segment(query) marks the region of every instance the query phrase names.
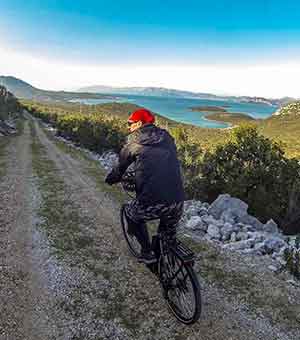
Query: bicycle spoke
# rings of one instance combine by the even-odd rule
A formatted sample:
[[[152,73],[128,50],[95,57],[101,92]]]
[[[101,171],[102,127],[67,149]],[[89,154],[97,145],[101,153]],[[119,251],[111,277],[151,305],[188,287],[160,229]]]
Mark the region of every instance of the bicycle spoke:
[[[166,267],[170,284],[172,288],[169,288],[169,294],[168,292],[170,302],[180,316],[188,320],[192,318],[196,310],[196,304],[193,286],[191,284],[189,275],[185,268],[183,264],[178,258],[174,257],[168,256],[167,266]]]
[[[184,291],[183,291],[180,287],[175,289],[178,289],[178,293],[180,301],[181,306],[188,312],[188,316],[189,315],[193,313],[193,311],[190,307],[190,300],[186,295]]]
[[[182,300],[184,300],[184,307],[188,312],[189,315],[193,314],[194,309],[195,308],[190,306],[190,301],[191,303],[190,299],[188,299],[185,293],[181,291],[181,294],[180,295]]]
[[[140,255],[141,249],[140,243],[138,241],[135,235],[130,235],[128,231],[128,224],[125,213],[124,208],[123,208],[121,212],[121,221],[124,234],[124,235],[129,247],[129,249],[133,256],[137,257]]]

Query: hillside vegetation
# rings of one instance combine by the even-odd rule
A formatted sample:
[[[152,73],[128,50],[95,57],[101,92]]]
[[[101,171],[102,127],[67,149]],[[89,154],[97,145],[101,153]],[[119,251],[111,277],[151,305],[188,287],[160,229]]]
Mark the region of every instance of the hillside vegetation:
[[[300,159],[300,101],[293,103],[289,104],[281,108],[278,113],[265,120],[260,121],[258,125],[258,130],[263,134],[269,138],[278,142],[282,143],[282,147],[285,151],[287,156],[291,158],[294,157]]]
[[[14,77],[8,76],[0,76],[0,84],[4,85],[9,91],[13,92],[16,97],[20,98],[33,99],[37,100],[58,101],[70,100],[75,99],[95,99],[114,98],[112,96],[94,93],[82,92],[58,91],[54,91],[46,90],[39,89],[21,80]]]
[[[246,123],[247,124],[256,127],[260,133],[278,143],[280,143],[283,150],[288,158],[292,158],[294,157],[300,159],[300,102],[296,100],[296,102],[288,104],[282,107],[277,113],[266,119],[255,119],[242,113],[216,112],[207,114],[206,118],[211,120],[230,123],[234,126]]]
[[[2,120],[2,121],[6,119],[11,115],[19,111],[20,110],[20,106],[18,101],[14,95],[10,92],[3,86],[0,86],[0,120]]]
[[[252,117],[242,113],[222,112],[214,112],[206,115],[205,114],[206,119],[218,121],[225,122],[229,123],[233,125],[236,125],[247,122],[252,122],[256,120]]]
[[[258,127],[251,125],[224,131],[203,129],[175,123],[158,115],[157,123],[162,127],[168,129],[175,139],[184,174],[185,188],[188,197],[212,202],[220,193],[228,193],[240,198],[249,204],[250,211],[263,220],[272,218],[281,225],[285,232],[290,233],[299,232],[300,212],[300,166],[297,160],[287,158],[280,144],[267,138],[260,133]],[[93,106],[65,105],[53,105],[30,102],[22,102],[29,112],[45,121],[56,126],[59,135],[71,139],[76,143],[97,152],[101,152],[111,149],[118,152],[124,143],[127,134],[125,121],[130,111],[136,109],[136,105],[116,103]],[[207,139],[204,143],[204,135]]]

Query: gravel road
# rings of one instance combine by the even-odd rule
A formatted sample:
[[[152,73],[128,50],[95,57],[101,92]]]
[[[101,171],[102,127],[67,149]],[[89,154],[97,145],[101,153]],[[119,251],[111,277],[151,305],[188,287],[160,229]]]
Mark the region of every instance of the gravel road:
[[[27,114],[23,134],[11,140],[5,150],[6,175],[0,179],[0,249],[1,253],[0,290],[0,339],[10,340],[87,339],[157,339],[240,340],[284,340],[300,338],[299,330],[275,322],[265,313],[254,314],[244,301],[202,278],[203,311],[201,319],[197,324],[187,327],[178,323],[169,312],[162,298],[159,285],[154,276],[143,266],[130,256],[122,236],[119,221],[120,204],[101,181],[100,171],[98,180],[87,171],[90,165],[84,158],[79,158],[59,147],[53,139],[49,137],[34,118]],[[60,236],[68,243],[61,245]],[[59,218],[55,218],[59,210]]]

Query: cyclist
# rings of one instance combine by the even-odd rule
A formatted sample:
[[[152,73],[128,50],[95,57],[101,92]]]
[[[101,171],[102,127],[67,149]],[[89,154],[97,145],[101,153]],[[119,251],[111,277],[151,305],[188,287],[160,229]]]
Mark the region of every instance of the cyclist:
[[[153,114],[147,109],[140,109],[133,112],[128,119],[128,128],[130,133],[127,142],[120,152],[119,157],[119,162],[106,177],[105,182],[111,185],[121,181],[122,176],[130,164],[134,162],[135,170],[136,198],[130,202],[125,211],[128,223],[128,231],[131,235],[135,235],[141,246],[141,252],[140,261],[149,264],[156,261],[155,255],[151,250],[151,245],[146,225],[146,220],[160,219],[159,228],[166,228],[171,241],[175,239],[176,229],[176,225],[182,214],[183,209],[184,193],[179,162],[177,158],[176,146],[173,139],[167,131],[158,127],[154,124],[155,118]]]

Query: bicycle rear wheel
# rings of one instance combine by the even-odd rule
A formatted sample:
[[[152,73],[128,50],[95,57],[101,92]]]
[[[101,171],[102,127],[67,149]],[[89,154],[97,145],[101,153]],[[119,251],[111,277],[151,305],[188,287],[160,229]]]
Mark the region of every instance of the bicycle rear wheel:
[[[122,228],[125,239],[127,242],[129,250],[133,256],[138,258],[140,256],[141,252],[141,246],[136,237],[136,236],[128,232],[128,224],[125,211],[125,205],[123,205],[121,209],[120,215]]]
[[[185,263],[176,256],[176,254],[170,253],[165,258],[161,258],[160,269],[160,275],[165,299],[170,310],[178,320],[185,324],[193,324],[199,319],[201,312],[201,298],[200,285],[196,273],[195,273],[191,263]]]

